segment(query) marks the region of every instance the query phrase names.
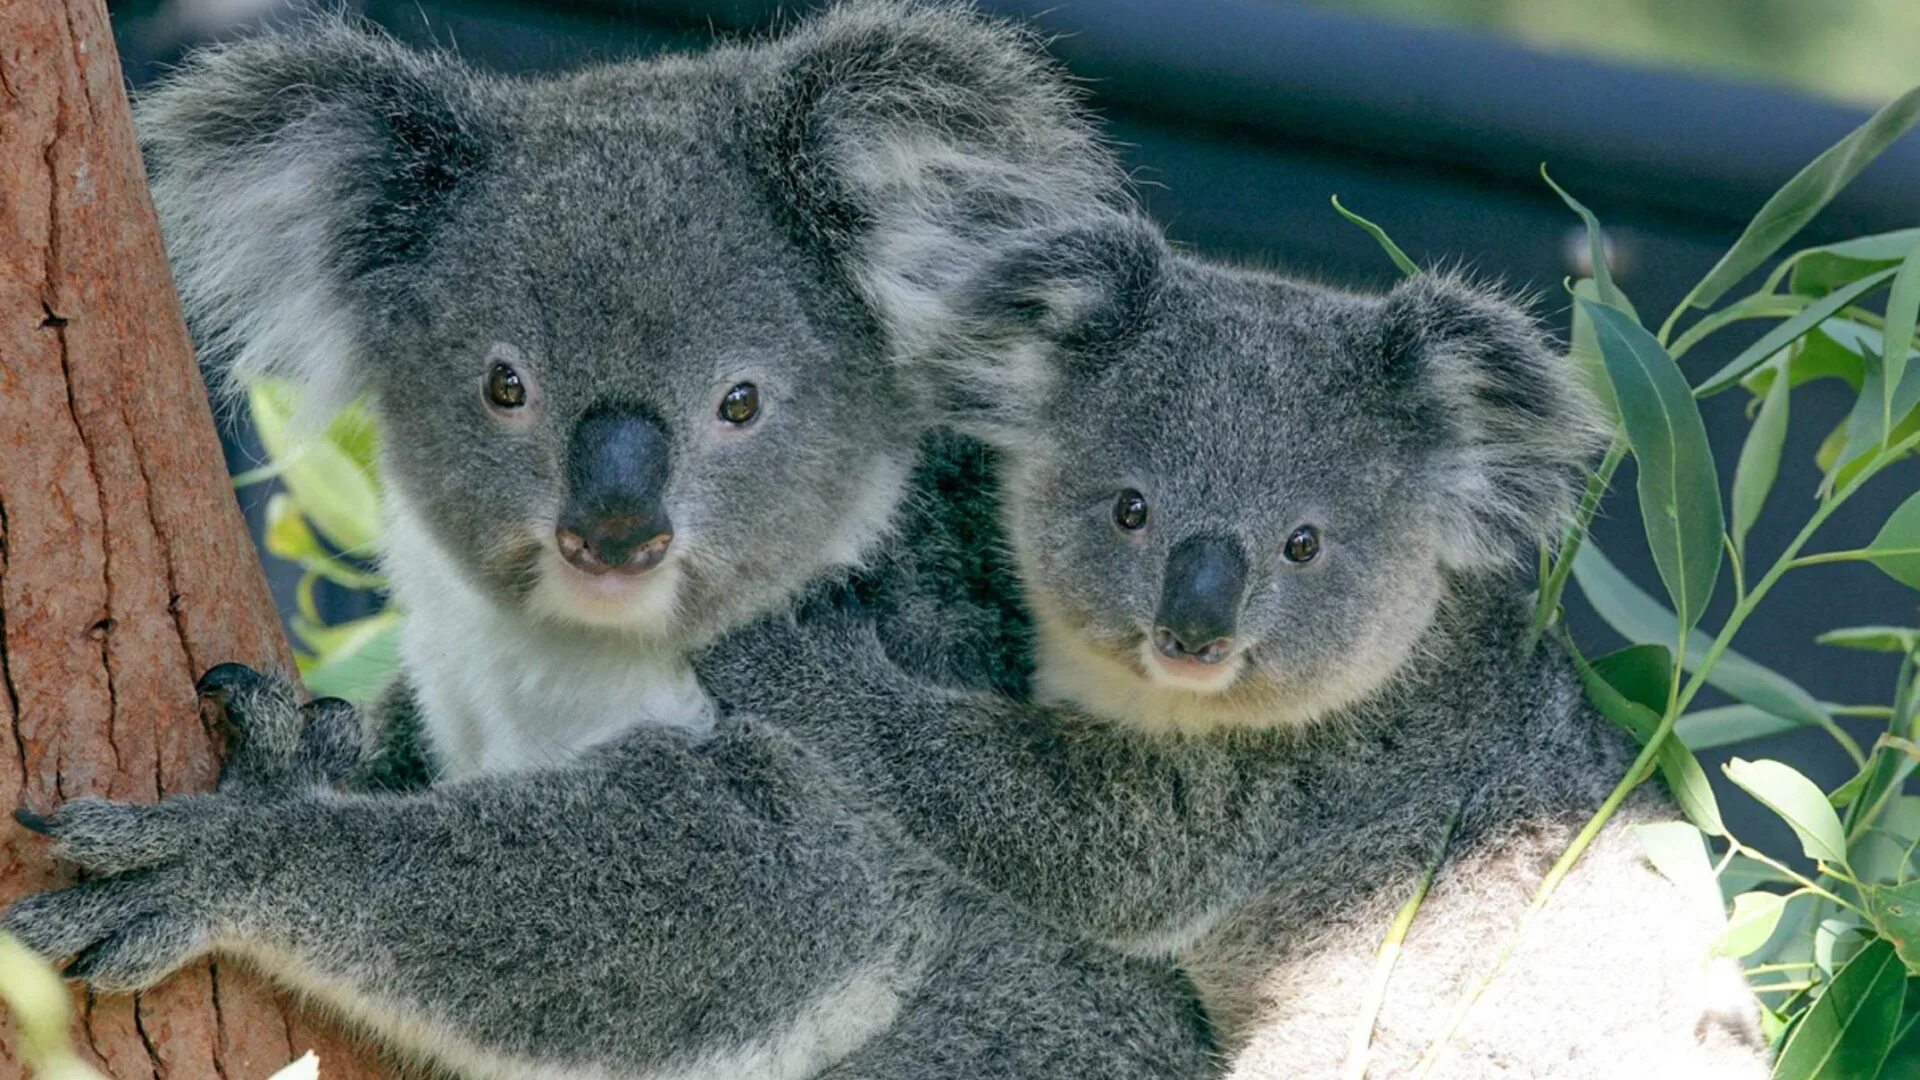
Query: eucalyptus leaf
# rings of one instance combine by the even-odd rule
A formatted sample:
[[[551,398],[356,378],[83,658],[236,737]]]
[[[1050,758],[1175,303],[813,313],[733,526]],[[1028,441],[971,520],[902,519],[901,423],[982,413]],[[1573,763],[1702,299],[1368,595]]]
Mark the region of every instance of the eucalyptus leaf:
[[[1585,223],[1593,279],[1599,301],[1635,315],[1630,304],[1612,279],[1607,248],[1602,228],[1596,216],[1552,179],[1543,163],[1540,169],[1540,176],[1552,189]]]
[[[1885,317],[1883,365],[1883,429],[1891,430],[1896,420],[1906,414],[1900,406],[1895,391],[1901,387],[1907,366],[1908,352],[1913,343],[1916,320],[1920,318],[1920,241],[1916,241],[1893,279]]]
[[[1905,655],[1920,650],[1920,631],[1912,628],[1889,626],[1861,626],[1834,629],[1821,634],[1815,640],[1819,644],[1864,651],[1891,653]]]
[[[1632,830],[1643,852],[1655,869],[1687,895],[1711,902],[1716,908],[1721,906],[1719,885],[1710,859],[1705,835],[1696,827],[1686,822],[1674,821],[1635,825]]]
[[[1884,1060],[1882,1070],[1875,1080],[1920,1080],[1920,999],[1920,979],[1909,979],[1909,1002],[1899,1022],[1900,1028],[1893,1047]]]
[[[1659,770],[1682,813],[1702,831],[1712,835],[1725,835],[1725,827],[1707,775],[1694,756],[1678,738],[1669,736],[1661,744],[1655,756]],[[1599,712],[1644,745],[1652,738],[1660,722],[1660,713],[1626,696],[1575,652],[1573,658],[1589,697]],[[1649,655],[1644,646],[1626,652],[1639,654],[1626,667],[1636,669],[1644,667],[1640,657]],[[1631,669],[1630,674],[1636,682],[1642,681],[1642,672]]]
[[[1660,343],[1626,314],[1607,305],[1581,300],[1594,322],[1596,339],[1619,405],[1623,424],[1638,466],[1637,489],[1649,546],[1684,630],[1692,628],[1702,615],[1713,592],[1723,553],[1724,522],[1717,475],[1702,419],[1684,377]]]
[[[1774,1080],[1856,1080],[1876,1076],[1896,1038],[1905,992],[1905,972],[1889,942],[1876,940],[1867,945],[1849,960],[1792,1031],[1774,1067]]]
[[[267,383],[249,389],[249,401],[257,433],[272,458],[286,463],[279,479],[300,510],[322,537],[342,553],[368,555],[376,548],[380,533],[379,491],[370,466],[359,455],[367,452],[359,441],[350,450],[334,439],[335,427],[316,435],[299,433],[293,423],[294,411],[283,393]]]
[[[1797,833],[1807,857],[1842,868],[1847,865],[1847,847],[1841,822],[1821,789],[1803,774],[1781,762],[1763,759],[1755,762],[1735,757],[1723,767],[1729,778],[1784,820]]]
[[[1866,549],[1874,565],[1893,578],[1910,587],[1920,589],[1920,491],[1905,500],[1893,513]]]
[[[1600,293],[1597,283],[1591,278],[1581,278],[1574,283],[1571,290],[1575,301],[1572,309],[1569,354],[1584,383],[1599,401],[1607,416],[1618,423],[1619,409],[1596,339],[1591,318],[1579,300],[1598,301]]]
[[[1920,228],[1909,228],[1861,237],[1804,250],[1789,258],[1791,276],[1789,288],[1794,294],[1817,296],[1879,270],[1898,265],[1915,243],[1920,241]]]
[[[1844,443],[1829,470],[1834,482],[1844,482],[1852,477],[1877,450],[1886,445],[1899,442],[1920,427],[1920,365],[1909,365],[1889,407],[1884,395],[1884,364],[1877,354],[1865,357],[1865,373],[1859,394],[1842,426]],[[1896,419],[1891,434],[1886,432],[1885,421],[1889,414]]]
[[[1784,369],[1788,375],[1791,388],[1796,389],[1810,382],[1826,378],[1842,379],[1852,390],[1858,391],[1865,378],[1867,363],[1861,350],[1840,342],[1839,337],[1851,342],[1860,340],[1853,331],[1872,335],[1875,341],[1879,340],[1878,332],[1854,322],[1836,317],[1825,322],[1789,349],[1742,377],[1742,385],[1757,397],[1764,397],[1769,391],[1775,378]]]
[[[1765,203],[1738,239],[1680,305],[1705,309],[1713,304],[1731,288],[1771,257],[1884,150],[1920,119],[1920,87],[1901,95],[1801,170]]]
[[[1830,977],[1843,968],[1871,938],[1871,933],[1861,921],[1850,913],[1821,919],[1813,933],[1813,960],[1820,970]]]
[[[1596,673],[1628,700],[1639,704],[1658,714],[1664,710],[1671,691],[1673,676],[1672,651],[1663,645],[1639,643],[1595,659],[1591,666]]]
[[[1783,348],[1795,342],[1826,321],[1894,277],[1896,270],[1887,269],[1866,277],[1830,294],[1774,327],[1702,383],[1695,392],[1700,397],[1711,396],[1739,382],[1746,374]]]
[[[1745,957],[1757,951],[1770,939],[1786,906],[1786,898],[1780,894],[1768,892],[1748,892],[1736,896],[1725,928],[1710,946],[1714,955],[1735,958]]]
[[[1577,552],[1572,573],[1598,615],[1629,641],[1657,644],[1673,640],[1676,625],[1674,614],[1624,576],[1593,543],[1586,543]],[[1745,703],[1806,726],[1831,728],[1832,720],[1809,693],[1790,680],[1730,649],[1724,651],[1706,677],[1707,683]],[[1691,672],[1709,649],[1712,640],[1698,630],[1688,632],[1682,666]]]
[[[1743,444],[1737,465],[1731,493],[1732,521],[1731,535],[1736,552],[1744,559],[1746,537],[1757,519],[1776,480],[1789,422],[1791,378],[1777,379],[1769,390]]]
[[[1863,891],[1868,914],[1882,937],[1893,944],[1903,964],[1915,975],[1920,975],[1920,879],[1895,886],[1867,886]]]
[[[1389,236],[1382,227],[1367,219],[1346,209],[1335,194],[1331,199],[1333,207],[1340,215],[1360,227],[1375,239],[1404,276],[1416,276],[1420,269]]]
[[[391,610],[334,627],[320,628],[298,628],[320,654],[319,659],[301,663],[301,675],[308,689],[316,696],[337,696],[360,704],[374,700],[398,672],[400,634],[403,620],[398,613]]]
[[[1676,723],[1675,732],[1689,748],[1696,752],[1800,729],[1805,726],[1802,722],[1776,715],[1748,704],[1734,704],[1696,711],[1681,716]]]

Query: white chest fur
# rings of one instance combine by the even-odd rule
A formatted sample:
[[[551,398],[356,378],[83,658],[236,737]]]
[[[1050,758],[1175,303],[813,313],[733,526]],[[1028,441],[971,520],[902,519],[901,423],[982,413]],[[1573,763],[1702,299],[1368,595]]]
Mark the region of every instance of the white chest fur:
[[[397,498],[389,500],[388,566],[397,602],[408,615],[402,641],[403,663],[413,682],[427,736],[444,779],[552,764],[645,722],[703,731],[711,729],[715,713],[681,652],[661,644],[588,629],[532,621],[503,611],[468,582],[421,522]]]

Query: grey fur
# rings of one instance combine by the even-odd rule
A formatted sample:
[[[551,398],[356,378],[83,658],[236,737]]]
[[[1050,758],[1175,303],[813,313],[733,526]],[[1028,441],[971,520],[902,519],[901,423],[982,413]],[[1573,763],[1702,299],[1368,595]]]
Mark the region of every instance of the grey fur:
[[[194,336],[229,388],[269,376],[294,380],[317,415],[364,392],[380,417],[388,528],[383,560],[409,619],[403,653],[426,734],[450,775],[548,762],[610,736],[638,717],[704,731],[712,718],[682,659],[688,649],[781,603],[816,576],[859,563],[886,528],[928,413],[887,359],[879,312],[900,309],[908,282],[957,264],[999,231],[1058,212],[1055,200],[1118,199],[1118,175],[1044,55],[1023,33],[951,5],[850,4],[779,39],[535,81],[494,78],[335,20],[202,53],[139,103],[139,120],[170,255]],[[673,455],[664,501],[675,531],[665,562],[609,596],[590,591],[562,563],[554,542],[570,434],[591,408],[637,408],[664,423]],[[498,360],[530,379],[532,401],[509,420],[488,412],[480,388]],[[718,398],[741,380],[759,386],[763,414],[743,431],[716,422]]]
[[[886,525],[927,414],[913,384],[888,360],[872,299],[917,274],[916,259],[966,257],[1000,230],[1046,216],[1056,181],[1078,200],[1119,186],[1053,73],[1026,37],[952,7],[869,3],[844,7],[780,40],[530,84],[492,80],[335,23],[204,54],[141,106],[158,200],[195,333],[237,377],[290,376],[322,400],[367,391],[381,415],[396,542],[386,559],[412,620],[406,660],[436,749],[469,779],[411,797],[340,793],[363,752],[349,716],[328,702],[301,709],[287,686],[226,670],[213,684],[240,736],[219,792],[140,809],[88,799],[68,804],[48,826],[61,852],[103,876],[9,910],[8,926],[103,989],[132,989],[213,948],[247,957],[408,1053],[472,1076],[845,1077],[1201,1076],[1212,1060],[1190,990],[1165,964],[1130,960],[1047,929],[951,876],[790,733],[742,721],[702,739],[653,694],[687,648],[856,562]],[[666,611],[578,626],[538,600],[570,425],[605,401],[640,403],[670,422],[676,463],[669,492],[680,586]],[[480,403],[481,378],[503,350],[537,385],[538,417],[502,425]],[[745,373],[772,405],[744,438],[709,431],[716,395]],[[652,721],[647,737],[553,767],[623,726]],[[898,235],[911,209],[915,244],[881,253],[863,245],[876,227]]]
[[[767,620],[728,636],[697,665],[728,717],[710,741],[645,726],[567,766],[451,784],[418,797],[348,796],[301,785],[264,800],[248,786],[144,809],[75,803],[48,826],[65,851],[114,876],[21,903],[6,923],[46,954],[75,951],[96,986],[139,986],[211,946],[264,956],[294,985],[352,1004],[389,1040],[431,1029],[444,1060],[497,1075],[529,1064],[658,1076],[723,1047],[815,1030],[800,1013],[847,987],[898,987],[901,1017],[849,1035],[860,1075],[1099,1075],[1191,1051],[1167,1005],[1097,949],[1060,943],[1037,968],[966,970],[1034,929],[971,891],[978,887],[1087,941],[1189,966],[1245,1075],[1333,1075],[1377,939],[1459,807],[1462,822],[1387,999],[1375,1075],[1399,1075],[1519,911],[1527,884],[1618,776],[1631,748],[1585,704],[1556,648],[1522,649],[1525,604],[1498,568],[1519,539],[1553,533],[1591,444],[1587,410],[1528,322],[1482,289],[1425,279],[1382,299],[1326,292],[1174,256],[1135,224],[1111,222],[1035,238],[985,275],[940,270],[919,239],[873,243],[860,258],[890,269],[865,291],[940,407],[1003,444],[1007,535],[1037,611],[1041,696],[1090,695],[1081,652],[1107,658],[1128,698],[1028,704],[915,678],[882,652],[882,636],[919,664],[950,642],[921,626],[868,628],[838,612]],[[1447,1075],[1759,1075],[1765,1067],[1735,1011],[1726,1039],[1685,973],[1702,955],[1714,913],[1680,898],[1639,861],[1619,824],[1564,887],[1553,936],[1531,941],[1447,1066]],[[1234,537],[1257,569],[1239,623],[1243,685],[1209,696],[1156,684],[1138,642],[1171,542],[1197,529]],[[987,1035],[1008,1022],[1057,1056],[982,1068],[899,1045],[931,1021]],[[945,582],[905,566],[881,614],[910,622],[938,609],[913,594]],[[1152,493],[1155,525],[1135,540],[1108,524],[1119,486]],[[1324,528],[1324,555],[1296,572],[1274,564],[1288,531],[1308,519]],[[550,1012],[509,1009],[490,986],[509,969]],[[833,1057],[819,1042],[786,1059],[801,1076]],[[1629,819],[1671,816],[1659,798],[1643,795]],[[293,724],[285,702],[246,723]]]

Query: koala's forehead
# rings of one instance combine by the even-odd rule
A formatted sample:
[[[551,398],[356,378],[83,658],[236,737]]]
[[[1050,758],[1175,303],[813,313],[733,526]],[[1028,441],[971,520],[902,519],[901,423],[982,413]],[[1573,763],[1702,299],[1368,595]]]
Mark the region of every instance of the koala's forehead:
[[[849,307],[826,288],[816,263],[796,247],[737,154],[723,142],[728,127],[709,108],[683,108],[670,101],[634,107],[622,113],[535,98],[501,125],[484,170],[470,181],[425,270],[426,286],[435,293],[443,333],[503,340],[534,353],[555,352],[574,360],[644,354],[659,358],[771,349],[800,361],[849,321]]]
[[[1338,293],[1289,285],[1256,276],[1223,275],[1167,288],[1131,344],[1092,377],[1073,386],[1071,451],[1111,481],[1131,476],[1165,485],[1161,496],[1243,515],[1264,504],[1285,517],[1299,501],[1351,503],[1364,494],[1389,492],[1410,472],[1417,449],[1391,394],[1406,392],[1390,384],[1379,349],[1376,303]]]

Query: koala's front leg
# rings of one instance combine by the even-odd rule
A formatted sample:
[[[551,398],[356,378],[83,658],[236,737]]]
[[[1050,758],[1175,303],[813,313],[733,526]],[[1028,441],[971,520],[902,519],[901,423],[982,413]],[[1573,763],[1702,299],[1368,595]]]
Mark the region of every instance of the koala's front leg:
[[[627,1076],[707,1061],[721,1074],[807,1076],[884,1027],[912,979],[904,943],[915,935],[919,899],[892,849],[785,736],[741,723],[702,742],[656,728],[567,768],[452,784],[420,795],[339,794],[300,752],[298,708],[287,693],[271,703],[273,719],[249,718],[220,792],[140,806],[85,799],[26,821],[94,877],[70,889],[27,898],[6,913],[5,927],[47,957],[75,956],[68,972],[104,990],[140,989],[212,949],[252,958],[278,979],[332,1003],[398,1049],[433,1057],[469,1075],[521,1076],[566,1068]]]

